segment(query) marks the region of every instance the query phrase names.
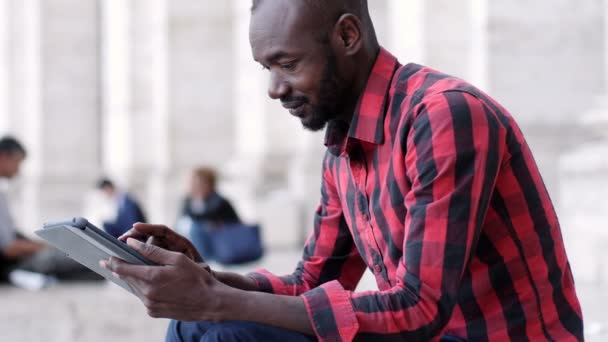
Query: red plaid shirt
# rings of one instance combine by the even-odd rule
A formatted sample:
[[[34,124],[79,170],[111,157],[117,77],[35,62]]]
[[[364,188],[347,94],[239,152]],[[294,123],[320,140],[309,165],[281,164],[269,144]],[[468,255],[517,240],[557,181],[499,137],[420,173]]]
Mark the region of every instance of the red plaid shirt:
[[[321,341],[435,341],[446,334],[474,341],[575,341],[583,339],[582,317],[556,214],[531,153],[519,128],[507,111],[483,92],[460,80],[415,64],[402,65],[385,50],[381,50],[350,126],[331,122],[325,139],[328,149],[323,165],[322,194],[313,232],[307,241],[302,260],[293,274],[279,277],[262,270],[252,274],[261,291],[303,297],[316,334]],[[374,273],[379,291],[353,292],[367,267]]]

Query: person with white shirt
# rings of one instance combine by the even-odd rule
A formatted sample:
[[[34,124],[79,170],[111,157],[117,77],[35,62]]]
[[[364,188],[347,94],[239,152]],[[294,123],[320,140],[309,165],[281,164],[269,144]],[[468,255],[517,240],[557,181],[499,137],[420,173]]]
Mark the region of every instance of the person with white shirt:
[[[32,240],[26,237],[17,230],[9,208],[8,198],[4,192],[0,190],[0,281],[9,279],[12,272],[19,271],[32,272],[42,275],[67,280],[99,280],[103,279],[94,272],[74,261],[58,250],[41,242]],[[21,165],[27,155],[25,148],[18,140],[10,136],[0,137],[0,178],[11,179],[17,175]]]

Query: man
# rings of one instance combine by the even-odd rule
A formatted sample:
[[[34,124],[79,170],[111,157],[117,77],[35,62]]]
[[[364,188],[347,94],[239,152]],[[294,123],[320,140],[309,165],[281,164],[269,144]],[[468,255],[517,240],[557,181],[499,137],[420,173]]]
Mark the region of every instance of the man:
[[[137,222],[147,222],[143,211],[137,202],[129,193],[118,190],[112,181],[106,178],[103,178],[97,182],[97,188],[103,192],[110,200],[116,203],[116,207],[117,209],[115,219],[112,221],[107,221],[103,223],[104,230],[114,237],[118,237],[123,234]]]
[[[56,277],[60,279],[81,280],[99,280],[103,278],[69,258],[59,251],[40,242],[30,240],[16,230],[12,217],[9,210],[8,201],[4,193],[0,191],[0,278],[5,280],[13,270],[29,271]],[[11,179],[17,175],[21,165],[27,154],[25,149],[21,143],[13,137],[6,136],[0,139],[0,178]]]
[[[136,287],[151,316],[172,318],[167,341],[305,341],[317,338],[322,341],[447,341],[451,340],[492,341],[578,341],[583,339],[582,317],[556,215],[527,144],[512,117],[494,100],[465,82],[415,64],[400,65],[392,55],[378,45],[365,0],[254,0],[250,30],[250,40],[254,58],[270,72],[269,96],[278,100],[309,129],[318,130],[327,125],[321,194],[314,230],[305,246],[303,258],[293,274],[281,278],[263,270],[246,276],[212,271],[192,260],[192,247],[164,226],[138,225],[126,236],[129,244],[163,267],[131,266],[114,259],[104,265]],[[360,293],[353,292],[366,267],[373,272],[380,290]],[[148,234],[160,239],[170,251],[136,241]]]

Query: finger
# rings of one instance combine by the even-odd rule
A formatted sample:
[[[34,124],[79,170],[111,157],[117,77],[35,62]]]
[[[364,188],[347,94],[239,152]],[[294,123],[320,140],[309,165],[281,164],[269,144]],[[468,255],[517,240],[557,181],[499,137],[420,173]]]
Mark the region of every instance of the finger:
[[[158,237],[164,237],[172,233],[178,235],[175,233],[165,225],[154,224],[140,223],[138,222],[133,225],[133,229],[137,231],[142,234]]]
[[[150,236],[162,237],[166,236],[168,232],[172,232],[169,228],[163,225],[147,224],[138,222],[133,225],[133,227],[119,238],[119,240],[124,241],[131,237],[141,241],[145,241]]]
[[[145,242],[145,243],[163,248],[164,249],[170,249],[166,239],[164,238],[160,238],[152,235],[148,237],[148,238]]]
[[[147,300],[147,299],[143,293],[142,289],[147,284],[134,277],[125,276],[124,277],[120,277],[120,279],[128,284],[131,291],[135,296],[139,298],[142,302]]]
[[[117,277],[121,279],[133,278],[143,280],[148,280],[159,266],[149,266],[135,265],[127,263],[120,259],[115,257],[110,257],[110,260],[104,260],[100,261],[100,266],[110,271]]]
[[[181,253],[173,252],[167,250],[153,245],[144,243],[135,239],[128,239],[127,244],[138,252],[144,257],[149,260],[160,265],[175,265],[178,261],[182,255]]]
[[[110,266],[109,265],[109,260],[105,260],[103,259],[98,262],[99,266],[103,269],[110,271],[114,277],[120,279],[121,277],[120,275],[115,272],[111,271]]]
[[[128,238],[133,238],[141,241],[145,241],[149,235],[141,233],[137,230],[133,228],[132,228],[126,232],[117,239],[125,243]]]

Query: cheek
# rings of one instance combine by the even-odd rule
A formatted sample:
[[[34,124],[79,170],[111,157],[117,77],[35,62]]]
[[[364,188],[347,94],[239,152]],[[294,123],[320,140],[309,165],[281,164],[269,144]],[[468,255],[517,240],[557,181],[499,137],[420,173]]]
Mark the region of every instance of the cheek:
[[[293,91],[293,95],[298,96],[306,96],[310,102],[314,103],[313,104],[318,102],[321,81],[323,75],[315,70],[310,70],[308,71],[304,70],[290,78],[290,84]]]

